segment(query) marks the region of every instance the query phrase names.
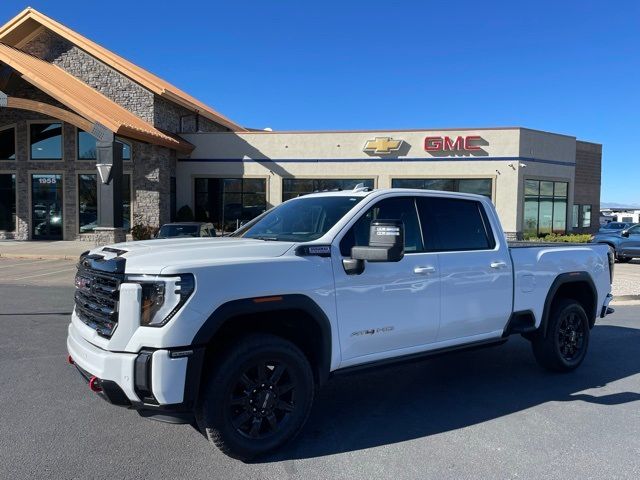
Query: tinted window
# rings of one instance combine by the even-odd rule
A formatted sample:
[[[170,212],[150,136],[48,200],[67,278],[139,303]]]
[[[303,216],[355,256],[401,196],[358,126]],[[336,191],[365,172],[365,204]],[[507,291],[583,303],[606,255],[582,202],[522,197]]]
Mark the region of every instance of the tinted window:
[[[31,159],[38,159],[57,160],[62,159],[62,123],[37,123],[30,126]]]
[[[420,197],[418,203],[421,223],[427,251],[449,251],[482,250],[494,248],[495,242],[491,233],[489,224],[481,204],[475,201],[458,199],[429,197]]]
[[[635,234],[633,235],[640,234],[640,225],[637,225],[632,227],[627,231],[631,234]]]
[[[378,202],[356,221],[341,241],[340,246],[342,256],[350,256],[352,246],[368,246],[370,222],[377,219],[392,220],[400,220],[404,222],[405,234],[405,253],[419,252],[424,251],[414,199],[413,197],[396,197],[385,199]]]

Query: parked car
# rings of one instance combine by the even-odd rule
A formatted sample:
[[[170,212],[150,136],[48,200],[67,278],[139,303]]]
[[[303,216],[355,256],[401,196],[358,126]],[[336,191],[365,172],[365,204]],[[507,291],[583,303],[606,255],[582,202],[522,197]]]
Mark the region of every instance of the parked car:
[[[621,231],[630,227],[634,224],[633,223],[625,222],[616,222],[612,221],[600,227],[599,233],[611,233],[617,231]]]
[[[630,261],[634,258],[640,258],[640,224],[636,224],[619,231],[615,230],[610,232],[598,232],[591,238],[591,243],[608,244],[615,254],[615,258],[618,262],[625,263]]]
[[[112,403],[138,410],[141,415],[167,421],[192,423],[226,454],[245,460],[277,448],[298,434],[308,417],[316,391],[333,374],[447,351],[500,344],[516,333],[530,340],[535,358],[547,370],[566,372],[576,369],[584,360],[595,321],[614,311],[609,307],[614,257],[606,245],[508,244],[491,200],[481,195],[401,189],[373,190],[358,187],[352,191],[317,193],[289,200],[261,215],[228,237],[203,240],[141,241],[96,248],[80,257],[76,279],[75,305],[67,338],[68,359],[88,381],[90,389]],[[86,417],[92,428],[100,429],[93,418]]]
[[[211,223],[197,222],[181,222],[177,223],[169,223],[162,226],[158,232],[156,238],[161,239],[180,237],[215,237],[216,235],[214,227]]]

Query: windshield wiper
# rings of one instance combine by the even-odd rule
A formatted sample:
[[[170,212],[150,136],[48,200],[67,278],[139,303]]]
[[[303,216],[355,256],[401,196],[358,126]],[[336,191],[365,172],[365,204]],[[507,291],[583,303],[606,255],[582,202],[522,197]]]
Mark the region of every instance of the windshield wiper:
[[[278,237],[261,235],[256,236],[246,237],[247,238],[256,239],[266,241],[277,241],[279,240]]]

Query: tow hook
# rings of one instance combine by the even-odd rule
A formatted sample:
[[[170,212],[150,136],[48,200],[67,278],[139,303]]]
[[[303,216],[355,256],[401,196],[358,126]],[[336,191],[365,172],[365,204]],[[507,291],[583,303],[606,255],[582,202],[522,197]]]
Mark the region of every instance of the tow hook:
[[[98,377],[94,376],[92,376],[89,381],[89,388],[94,392],[98,392],[96,393],[102,392],[101,381]]]

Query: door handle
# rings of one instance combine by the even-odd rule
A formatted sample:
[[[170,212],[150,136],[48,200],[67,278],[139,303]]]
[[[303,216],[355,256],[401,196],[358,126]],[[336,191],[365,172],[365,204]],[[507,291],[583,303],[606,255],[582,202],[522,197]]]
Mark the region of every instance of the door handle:
[[[507,266],[506,262],[500,261],[496,261],[498,262],[491,262],[490,267],[496,269],[502,268]]]
[[[424,275],[428,274],[435,273],[436,269],[432,266],[426,266],[424,267],[415,267],[414,269],[414,273]]]

